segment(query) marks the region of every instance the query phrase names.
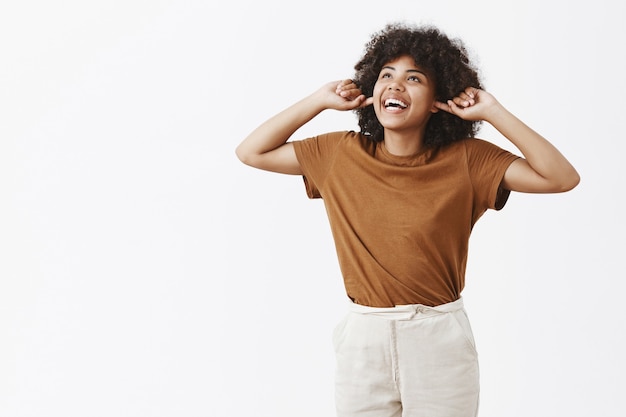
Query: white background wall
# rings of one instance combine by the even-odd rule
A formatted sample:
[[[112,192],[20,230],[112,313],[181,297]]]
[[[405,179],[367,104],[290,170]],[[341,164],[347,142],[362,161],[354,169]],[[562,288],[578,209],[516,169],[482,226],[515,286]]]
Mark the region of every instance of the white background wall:
[[[513,195],[503,212],[488,212],[476,226],[472,242],[465,297],[480,352],[482,383],[481,416],[622,416],[626,349],[624,308],[623,106],[625,89],[624,14],[616,1],[341,1],[193,1],[155,0],[59,1],[3,1],[0,12],[0,417],[334,416],[332,328],[344,313],[344,293],[322,202],[306,199],[301,179],[256,171],[236,161],[234,148],[254,126],[329,80],[349,77],[371,33],[395,19],[432,23],[465,40],[484,69],[485,86],[508,108],[555,143],[580,171],[583,182],[572,192],[559,195]],[[357,127],[352,113],[325,113],[296,136]],[[480,136],[507,148],[509,144],[486,126]]]

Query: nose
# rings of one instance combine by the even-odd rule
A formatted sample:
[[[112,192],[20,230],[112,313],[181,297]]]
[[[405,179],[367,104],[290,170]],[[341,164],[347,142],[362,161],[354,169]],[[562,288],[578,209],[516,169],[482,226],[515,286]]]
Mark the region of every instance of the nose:
[[[403,88],[402,84],[396,81],[392,81],[388,86],[388,90],[400,91],[404,89]]]

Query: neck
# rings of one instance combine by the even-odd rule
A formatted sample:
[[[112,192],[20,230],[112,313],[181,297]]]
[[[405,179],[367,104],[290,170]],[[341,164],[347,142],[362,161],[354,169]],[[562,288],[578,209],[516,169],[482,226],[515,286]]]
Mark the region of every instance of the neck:
[[[423,133],[417,134],[414,131],[409,134],[404,134],[397,132],[384,131],[384,145],[387,151],[393,155],[398,156],[408,156],[418,154],[423,148]]]

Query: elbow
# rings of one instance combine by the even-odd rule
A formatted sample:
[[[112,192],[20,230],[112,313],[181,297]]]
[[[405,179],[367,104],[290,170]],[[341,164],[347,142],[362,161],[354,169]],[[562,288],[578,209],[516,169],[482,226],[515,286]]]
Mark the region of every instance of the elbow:
[[[246,152],[240,147],[242,146],[238,146],[235,150],[235,154],[240,161],[246,165],[251,165],[250,159],[250,154]]]
[[[255,153],[246,151],[239,147],[235,151],[235,153],[240,162],[241,162],[245,165],[255,168],[263,169],[263,161],[261,156]]]
[[[566,192],[570,191],[576,187],[577,187],[580,182],[580,175],[574,170],[571,174],[566,177],[560,184],[558,192]]]
[[[569,176],[569,180],[566,187],[566,191],[569,191],[577,187],[581,180],[579,173],[573,168],[572,167],[572,172]]]

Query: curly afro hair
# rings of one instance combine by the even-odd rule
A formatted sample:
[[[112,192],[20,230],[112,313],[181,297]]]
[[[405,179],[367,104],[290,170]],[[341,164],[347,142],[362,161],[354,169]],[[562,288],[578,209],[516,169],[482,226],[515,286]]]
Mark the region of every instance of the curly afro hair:
[[[420,27],[402,23],[390,23],[380,31],[373,34],[370,40],[365,46],[365,53],[354,68],[356,72],[354,80],[366,97],[372,97],[374,86],[384,65],[393,60],[405,55],[411,56],[416,63],[434,77],[436,89],[434,99],[444,102],[457,95],[467,87],[482,88],[478,73],[469,60],[467,51],[461,40],[450,38],[435,27],[426,26]],[[476,134],[480,122],[466,121],[445,111],[440,111],[431,115],[426,128],[424,142],[428,146],[441,146],[457,140],[472,137]],[[375,142],[384,140],[384,130],[377,118],[372,105],[355,110],[361,132]]]

